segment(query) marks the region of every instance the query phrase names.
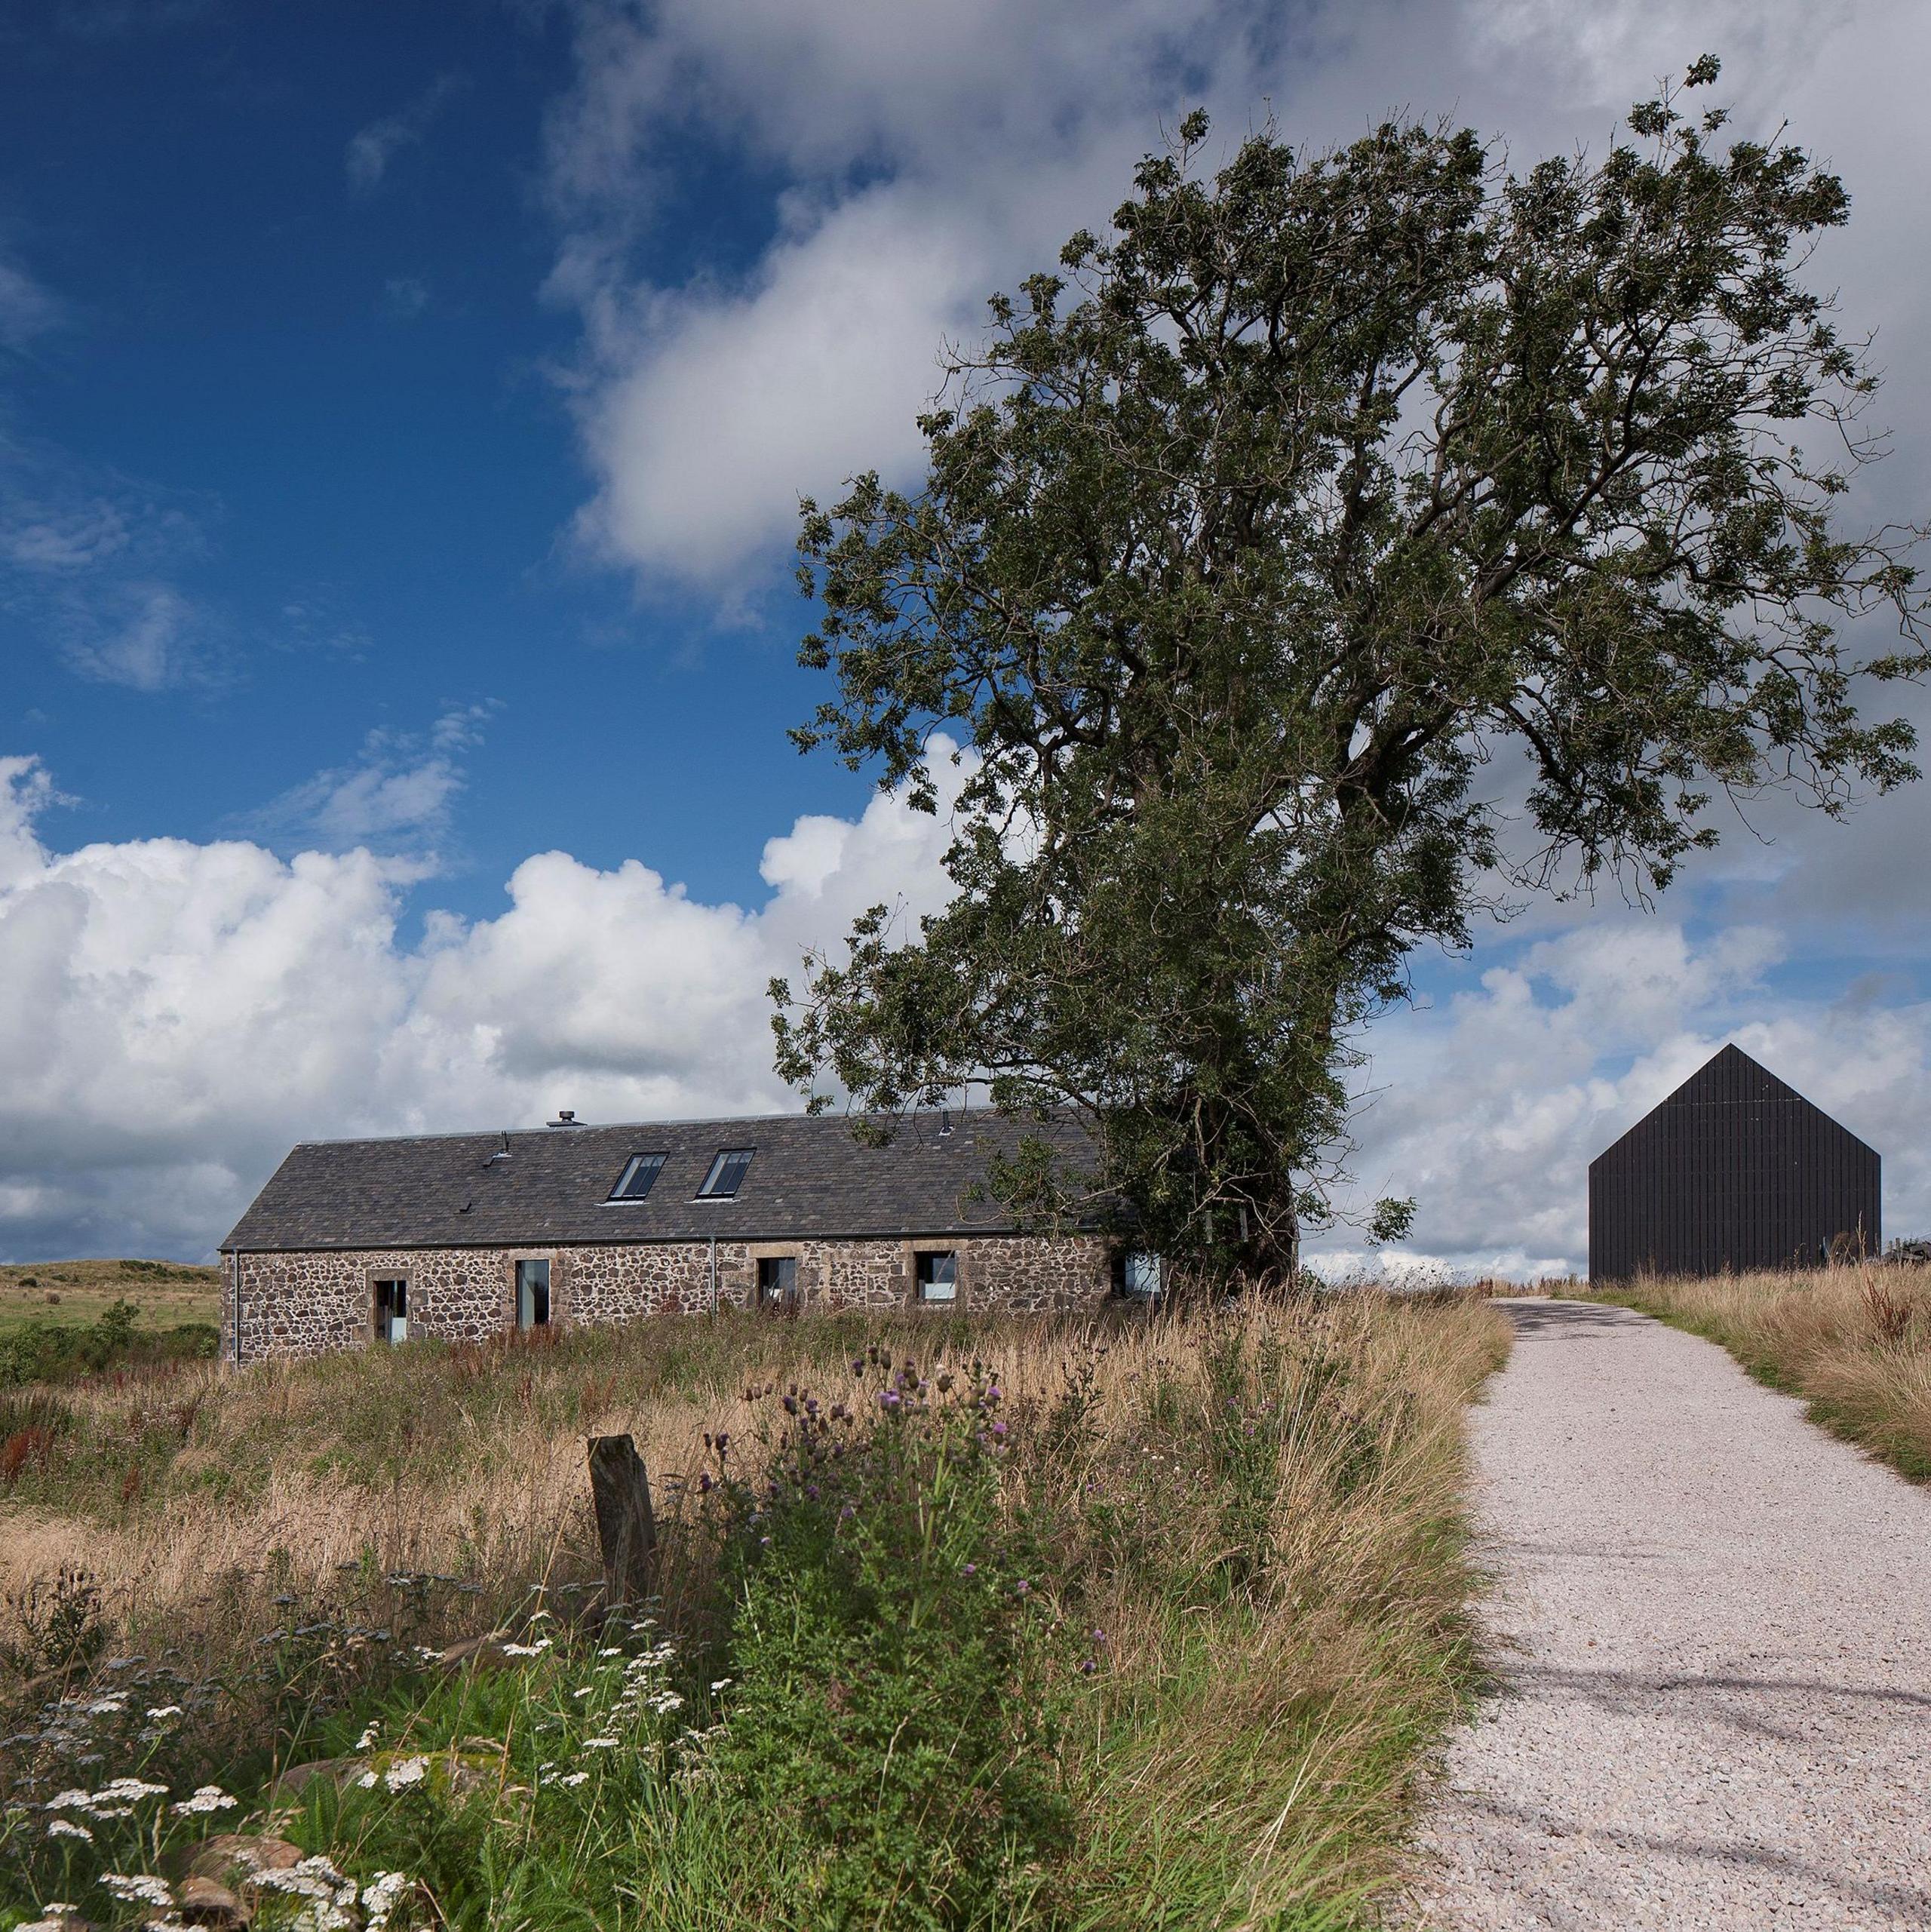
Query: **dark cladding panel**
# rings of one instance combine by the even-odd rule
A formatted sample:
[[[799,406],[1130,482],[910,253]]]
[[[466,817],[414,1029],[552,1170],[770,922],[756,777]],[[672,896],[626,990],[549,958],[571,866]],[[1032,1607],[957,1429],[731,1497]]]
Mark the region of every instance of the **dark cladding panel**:
[[[1589,1168],[1590,1276],[1607,1281],[1643,1273],[1700,1274],[1813,1264],[1834,1237],[1847,1233],[1874,1253],[1881,1247],[1880,1156],[1871,1149],[1733,1046],[1727,1046],[1602,1154]]]

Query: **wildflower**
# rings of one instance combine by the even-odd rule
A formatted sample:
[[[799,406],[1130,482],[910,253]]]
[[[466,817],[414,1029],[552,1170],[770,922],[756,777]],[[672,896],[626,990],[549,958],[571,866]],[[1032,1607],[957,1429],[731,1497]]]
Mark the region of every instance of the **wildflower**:
[[[1007,1425],[1002,1419],[992,1423],[990,1432],[994,1439],[1002,1439],[1008,1433]]]
[[[620,1740],[616,1737],[594,1737],[583,1740],[582,1749],[613,1749],[619,1747]]]
[[[428,1767],[428,1758],[420,1756],[412,1756],[391,1763],[383,1773],[382,1782],[388,1790],[393,1793],[423,1783]]]
[[[373,1882],[361,1890],[361,1903],[367,1915],[367,1925],[372,1929],[384,1927],[404,1894],[411,1887],[413,1882],[405,1874],[386,1871],[379,1872]]]
[[[110,1872],[102,1875],[100,1881],[121,1903],[143,1903],[170,1908],[173,1902],[170,1887],[164,1880],[149,1875],[125,1875]]]
[[[81,1789],[70,1789],[61,1792],[45,1802],[42,1808],[50,1811],[87,1807],[91,1801],[90,1794]]]
[[[711,1682],[709,1687],[711,1692],[714,1694],[720,1692],[730,1685],[733,1680],[727,1677]]]
[[[182,1715],[183,1707],[179,1704],[167,1704],[146,1709],[145,1715],[150,1720],[163,1720]]]
[[[600,1649],[597,1654],[600,1658],[610,1658],[621,1656],[624,1654],[619,1647],[612,1646]]]
[[[52,1901],[42,1908],[43,1915],[41,1918],[23,1924],[18,1928],[18,1932],[67,1932],[78,1918],[79,1908],[68,1902]]]
[[[57,1817],[50,1822],[47,1828],[49,1838],[70,1838],[92,1843],[92,1833],[86,1827],[63,1817]]]
[[[573,1789],[588,1781],[590,1774],[582,1771],[577,1771],[563,1775],[554,1781],[562,1786]]]
[[[209,1814],[234,1808],[238,1801],[218,1786],[212,1784],[199,1786],[189,1798],[177,1802],[172,1808],[177,1814],[193,1815]]]
[[[364,1729],[358,1739],[356,1747],[358,1750],[367,1750],[373,1746],[378,1736],[379,1725],[373,1720]]]

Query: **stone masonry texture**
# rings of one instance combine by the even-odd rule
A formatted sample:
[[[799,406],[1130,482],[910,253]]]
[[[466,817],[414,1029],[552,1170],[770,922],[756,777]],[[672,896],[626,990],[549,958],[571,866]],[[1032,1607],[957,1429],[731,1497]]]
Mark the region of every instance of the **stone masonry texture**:
[[[621,1322],[663,1313],[703,1313],[711,1307],[711,1246],[702,1241],[552,1246],[410,1248],[240,1252],[230,1256],[223,1289],[222,1356],[229,1361],[311,1355],[365,1345],[373,1338],[375,1282],[392,1277],[407,1280],[409,1334],[477,1342],[514,1326],[515,1263],[539,1258],[550,1262],[551,1321],[558,1324]],[[950,1251],[957,1257],[957,1308],[1039,1313],[1091,1306],[1106,1297],[1111,1283],[1111,1247],[1099,1236],[990,1234],[915,1239],[830,1239],[784,1242],[719,1242],[716,1249],[717,1305],[744,1307],[756,1301],[760,1258],[794,1256],[800,1309],[888,1310],[914,1304],[917,1253]]]

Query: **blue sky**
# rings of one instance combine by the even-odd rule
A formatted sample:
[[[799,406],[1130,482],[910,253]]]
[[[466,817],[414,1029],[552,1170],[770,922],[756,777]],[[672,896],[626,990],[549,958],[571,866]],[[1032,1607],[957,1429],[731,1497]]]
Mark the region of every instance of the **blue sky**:
[[[1626,103],[1710,49],[1745,129],[1791,128],[1845,171],[1857,212],[1816,263],[1854,327],[1877,327],[1895,453],[1853,505],[1862,518],[1923,517],[1931,485],[1931,324],[1921,190],[1931,13],[1912,0],[446,0],[265,7],[238,0],[51,0],[0,22],[0,1256],[207,1252],[295,1138],[534,1122],[560,1104],[597,1119],[775,1109],[763,984],[879,898],[936,905],[943,831],[784,739],[819,695],[792,656],[808,617],[787,572],[797,498],[873,465],[910,484],[940,351],[1078,226],[1101,224],[1163,127],[1204,102],[1226,140],[1272,113],[1291,139],[1325,144],[1404,109],[1458,117],[1530,154],[1605,143]],[[1524,1271],[1579,1262],[1586,1159],[1726,1039],[1736,1038],[1883,1149],[1893,1231],[1931,1225],[1931,815],[1924,787],[1828,827],[1773,803],[1655,910],[1530,904],[1460,960],[1417,962],[1418,1004],[1371,1035],[1356,1160],[1364,1191],[1420,1199],[1410,1260]]]
[[[449,713],[477,711],[437,899],[470,914],[493,910],[517,860],[552,843],[607,865],[649,843],[654,862],[709,897],[751,892],[763,837],[800,806],[849,805],[863,788],[830,766],[803,765],[781,737],[812,700],[792,662],[796,597],[760,597],[760,623],[720,622],[717,605],[585,564],[570,531],[587,487],[569,412],[577,318],[542,293],[557,245],[543,192],[545,118],[573,74],[569,21],[483,4],[162,9],[144,31],[114,11],[15,35],[0,119],[0,232],[59,315],[8,361],[5,425],[37,496],[121,518],[123,548],[94,574],[15,570],[6,586],[5,705],[75,802],[56,835],[87,840],[250,831],[292,850],[318,828],[275,807],[295,775],[355,768],[372,731],[408,751]],[[743,260],[769,232],[769,197],[748,192],[725,155],[694,158],[634,247],[637,272],[668,282]]]

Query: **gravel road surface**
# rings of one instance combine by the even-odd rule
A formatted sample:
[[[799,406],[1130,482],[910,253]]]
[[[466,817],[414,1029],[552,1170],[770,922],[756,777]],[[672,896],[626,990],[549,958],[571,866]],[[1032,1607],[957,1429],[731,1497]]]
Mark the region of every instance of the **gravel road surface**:
[[[1931,1927],[1931,1497],[1804,1421],[1799,1404],[1753,1384],[1718,1347],[1627,1311],[1582,1303],[1523,1298],[1501,1303],[1517,1328],[1514,1356],[1474,1416],[1482,1531],[1499,1586],[1486,1615],[1507,1682],[1457,1736],[1421,1849],[1430,1869],[1408,1921],[1429,1928],[1788,1929]]]

